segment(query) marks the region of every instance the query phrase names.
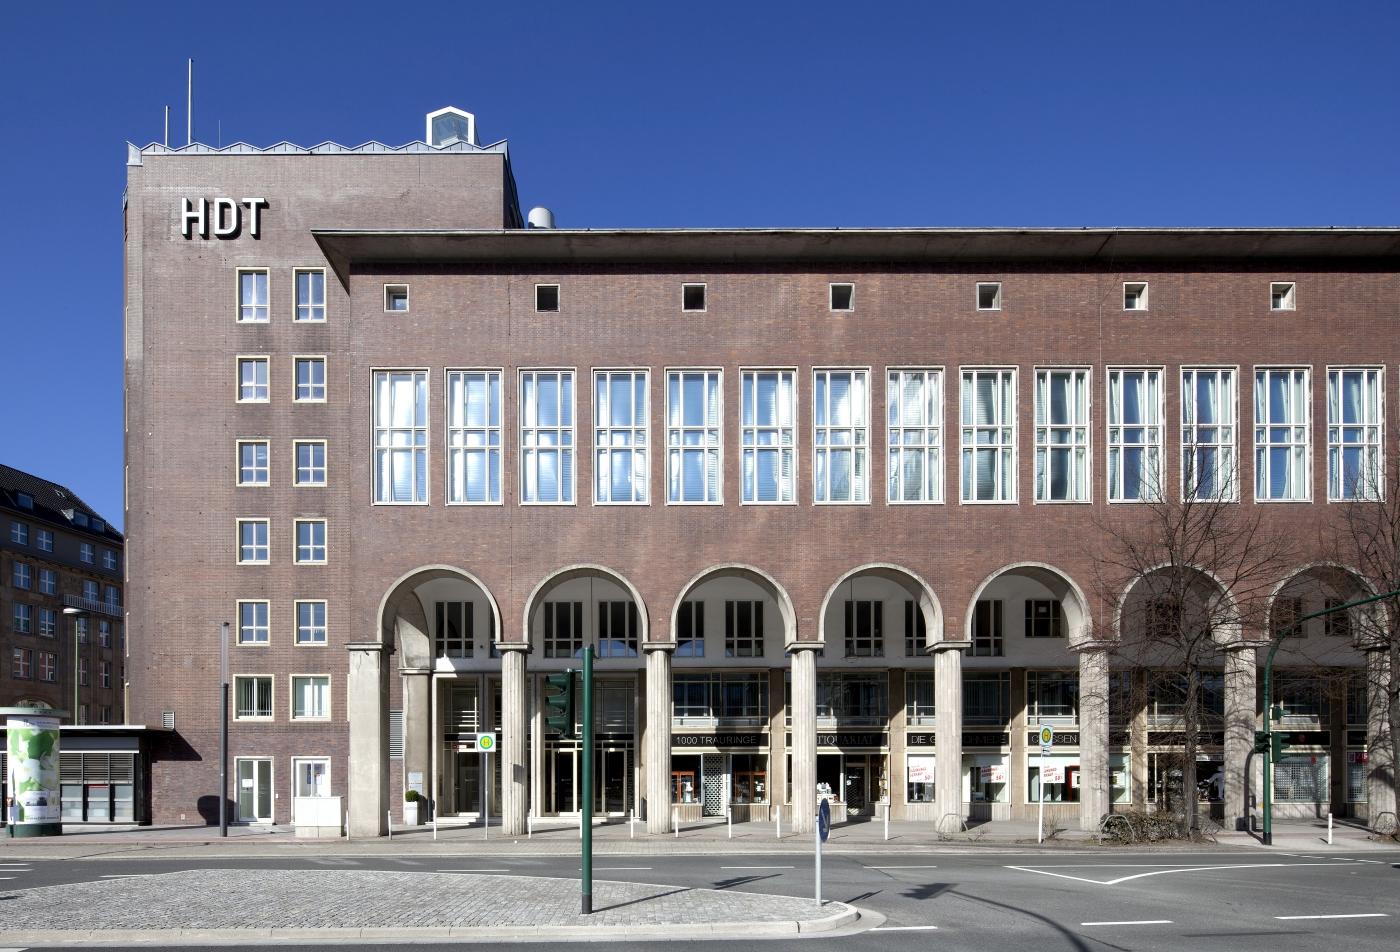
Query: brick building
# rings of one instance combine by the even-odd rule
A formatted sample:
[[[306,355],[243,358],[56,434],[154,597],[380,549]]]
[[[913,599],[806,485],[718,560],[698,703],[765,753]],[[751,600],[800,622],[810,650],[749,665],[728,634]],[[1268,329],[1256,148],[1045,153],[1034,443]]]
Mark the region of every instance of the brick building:
[[[652,833],[729,809],[740,819],[810,823],[806,790],[831,798],[839,819],[891,815],[947,826],[1028,816],[1043,793],[1055,822],[1092,825],[1116,805],[1160,806],[1180,779],[1179,697],[1141,687],[1145,665],[1120,665],[1106,647],[1144,588],[1102,589],[1107,526],[1147,525],[1151,497],[1207,496],[1291,536],[1314,538],[1394,443],[1385,426],[1386,369],[1400,362],[1393,334],[1398,232],[1391,230],[569,230],[523,227],[505,144],[481,146],[468,113],[430,115],[426,142],[406,146],[130,147],[126,200],[128,515],[134,720],[168,727],[166,755],[151,767],[156,822],[215,816],[220,624],[230,623],[235,811],[244,821],[289,823],[298,798],[342,797],[352,834],[377,834],[410,787],[435,800],[441,819],[477,817],[484,781],[468,740],[480,729],[501,732],[488,810],[514,832],[534,815],[577,813],[579,745],[544,730],[539,679],[572,665],[583,643],[598,649],[598,811],[644,815]],[[1320,621],[1283,654],[1288,722],[1300,744],[1276,771],[1283,812],[1365,811],[1387,796],[1378,704],[1384,659]],[[1199,797],[1223,820],[1244,815],[1261,651],[1280,624],[1238,617],[1196,681],[1207,723],[1198,757]],[[1372,590],[1361,574],[1312,553],[1278,575],[1268,610],[1296,617]],[[1203,567],[1190,583],[1204,606],[1235,597]],[[1029,736],[1041,722],[1057,726],[1061,742],[1043,762]]]

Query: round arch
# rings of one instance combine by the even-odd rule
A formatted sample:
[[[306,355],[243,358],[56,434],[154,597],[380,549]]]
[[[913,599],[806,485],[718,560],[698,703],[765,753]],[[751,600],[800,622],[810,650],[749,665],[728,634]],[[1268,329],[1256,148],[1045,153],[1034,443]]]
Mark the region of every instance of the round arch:
[[[531,619],[538,600],[545,594],[559,585],[577,578],[601,577],[613,582],[623,588],[636,604],[640,623],[639,644],[645,644],[650,638],[649,616],[645,602],[637,588],[622,574],[601,564],[579,563],[562,568],[548,575],[535,585],[526,600],[522,622],[522,643],[529,644],[531,640]]]
[[[1069,628],[1067,642],[1071,645],[1079,644],[1092,636],[1092,617],[1086,597],[1077,582],[1067,573],[1051,564],[1037,561],[1022,561],[1005,565],[990,573],[975,589],[965,614],[964,625],[964,639],[972,642],[975,607],[987,588],[999,579],[1009,574],[1021,574],[1043,585],[1053,592],[1063,588],[1066,594],[1060,598],[1062,602],[1070,602],[1078,617],[1066,617]]]
[[[1308,576],[1319,579],[1323,585],[1346,600],[1351,600],[1344,591],[1345,585],[1334,584],[1340,577],[1347,579],[1362,598],[1377,594],[1375,586],[1357,570],[1343,563],[1329,560],[1320,560],[1305,564],[1290,572],[1270,590],[1266,605],[1267,618],[1272,620],[1276,599],[1288,588]],[[1370,609],[1380,613],[1383,627],[1388,621],[1388,607],[1385,600],[1373,604]]]
[[[502,619],[498,603],[490,588],[475,574],[459,567],[445,564],[432,564],[418,567],[398,577],[386,590],[380,601],[376,615],[378,639],[383,643],[392,645],[397,632],[387,621],[386,612],[391,604],[400,597],[404,591],[410,591],[418,585],[435,579],[455,578],[472,584],[484,594],[492,616],[495,631],[502,632]]]
[[[930,585],[921,576],[909,569],[893,563],[876,562],[865,564],[852,569],[843,574],[830,586],[822,600],[818,617],[818,643],[824,646],[826,642],[825,622],[829,606],[842,585],[860,576],[880,578],[894,583],[904,588],[917,598],[924,620],[930,643],[944,640],[944,623],[941,604]]]
[[[1202,566],[1191,564],[1174,565],[1170,563],[1160,563],[1145,570],[1129,583],[1119,597],[1114,612],[1114,636],[1121,640],[1122,634],[1121,630],[1123,611],[1136,588],[1152,576],[1175,570],[1187,572],[1209,584],[1213,592],[1211,600],[1222,599],[1227,604],[1229,617],[1235,620],[1225,628],[1224,634],[1214,634],[1217,641],[1227,644],[1237,641],[1242,631],[1237,604],[1233,594],[1217,574]]]
[[[674,641],[676,637],[678,613],[687,596],[699,586],[716,578],[725,577],[736,577],[744,579],[767,591],[774,597],[784,624],[784,644],[796,640],[798,629],[796,613],[791,599],[785,588],[770,574],[754,566],[740,563],[725,563],[711,566],[698,573],[683,585],[672,606],[668,631],[669,640]]]

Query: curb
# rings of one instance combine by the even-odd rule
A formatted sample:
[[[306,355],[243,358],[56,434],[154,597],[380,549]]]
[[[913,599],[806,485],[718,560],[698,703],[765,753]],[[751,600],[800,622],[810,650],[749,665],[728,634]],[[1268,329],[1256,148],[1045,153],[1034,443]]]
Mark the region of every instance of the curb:
[[[58,944],[100,944],[181,940],[262,945],[272,945],[291,940],[314,941],[410,941],[433,939],[453,939],[471,941],[542,941],[561,938],[576,941],[628,938],[676,938],[678,928],[686,930],[687,936],[726,937],[775,937],[824,933],[848,926],[860,919],[858,910],[843,903],[833,902],[839,911],[817,919],[799,919],[768,922],[715,922],[692,924],[646,924],[611,926],[475,927],[359,928],[251,928],[225,929],[71,930],[0,931],[0,942],[7,945]]]

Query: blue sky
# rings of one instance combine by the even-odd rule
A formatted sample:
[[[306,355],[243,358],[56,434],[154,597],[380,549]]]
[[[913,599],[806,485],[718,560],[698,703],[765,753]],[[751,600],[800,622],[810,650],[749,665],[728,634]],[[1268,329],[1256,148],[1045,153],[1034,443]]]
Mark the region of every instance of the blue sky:
[[[484,141],[508,138],[523,205],[548,204],[564,227],[699,226],[1171,226],[1400,225],[1400,57],[1394,51],[1400,16],[1394,3],[823,3],[364,3],[13,3],[0,16],[0,32],[12,39],[0,60],[0,172],[5,183],[0,275],[15,294],[0,314],[0,460],[67,484],[116,524],[122,523],[121,214],[125,142],[160,139],[163,105],[172,105],[172,142],[183,142],[186,56],[196,58],[195,138],[228,143],[407,141],[421,137],[425,112],[450,103],[475,112]]]

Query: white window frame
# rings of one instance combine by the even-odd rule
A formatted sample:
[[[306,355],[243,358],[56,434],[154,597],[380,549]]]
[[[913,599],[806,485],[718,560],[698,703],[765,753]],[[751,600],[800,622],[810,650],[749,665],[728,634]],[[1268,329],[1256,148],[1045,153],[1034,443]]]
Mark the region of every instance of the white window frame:
[[[1327,502],[1376,501],[1384,496],[1385,480],[1385,424],[1386,412],[1385,389],[1385,369],[1383,365],[1330,365],[1326,366],[1327,436]],[[1333,404],[1332,393],[1334,375],[1349,373],[1376,373],[1376,417],[1375,422],[1355,425],[1334,424],[1331,417]],[[1372,451],[1375,459],[1375,491],[1349,496],[1336,492],[1333,479],[1333,455],[1345,447],[1359,447]],[[1374,440],[1365,436],[1361,442],[1346,442],[1333,438],[1333,432],[1344,429],[1375,430]]]
[[[1017,366],[991,366],[972,365],[959,367],[959,496],[961,505],[1016,505],[1019,501],[1019,370]],[[1010,420],[1001,420],[992,424],[967,423],[963,421],[963,404],[969,382],[965,377],[969,374],[973,375],[972,385],[975,397],[976,376],[984,374],[1009,374],[1011,386],[1010,403]],[[1005,450],[1010,449],[1010,498],[975,499],[975,452],[980,449]],[[999,440],[994,443],[981,444],[976,442],[976,431],[980,429],[1010,432],[1010,441]],[[973,490],[974,498],[967,498],[964,486],[970,458],[972,462]],[[1003,473],[1002,455],[998,452],[998,477]],[[968,442],[968,434],[972,433],[972,443]],[[996,485],[1001,486],[1003,479],[999,478]]]
[[[1193,501],[1187,494],[1191,484],[1188,470],[1193,450],[1197,448],[1214,448],[1219,458],[1228,455],[1230,460],[1226,483],[1220,495],[1212,499],[1196,496],[1194,501],[1239,502],[1241,463],[1239,449],[1240,407],[1239,398],[1240,370],[1239,365],[1184,365],[1179,368],[1178,384],[1180,389],[1181,402],[1179,424],[1179,459],[1180,494],[1183,502]],[[1196,375],[1204,373],[1217,375],[1229,372],[1232,376],[1232,391],[1226,404],[1230,415],[1228,423],[1218,423],[1210,428],[1218,430],[1227,429],[1231,432],[1228,440],[1218,439],[1213,442],[1202,442],[1194,437],[1194,431],[1201,425],[1195,421],[1197,410],[1194,399]],[[1189,386],[1187,380],[1188,373],[1192,377]]]
[[[11,583],[13,587],[29,591],[33,586],[33,567],[28,563],[15,560],[12,564]]]
[[[577,417],[577,369],[569,367],[541,367],[537,368],[521,368],[517,375],[517,424],[518,475],[520,482],[520,506],[576,506],[576,488],[578,464]],[[527,425],[524,391],[527,378],[534,379],[538,389],[538,377],[542,374],[554,374],[560,377],[559,398],[560,422],[551,426]],[[527,499],[526,486],[536,485],[535,494],[538,497],[538,469],[536,468],[533,481],[529,477],[527,450],[540,448],[557,450],[561,464],[558,482],[560,498],[553,500]],[[543,431],[553,431],[559,440],[548,447],[539,447],[537,434]],[[562,384],[564,374],[569,376],[570,392],[566,405]],[[562,475],[562,464],[566,454],[569,461],[567,481]],[[535,444],[528,447],[526,438],[527,432],[535,434]],[[569,423],[564,425],[562,412],[567,404]],[[567,444],[562,441],[567,434]]]
[[[1109,365],[1105,369],[1105,497],[1109,504],[1124,504],[1128,505],[1159,501],[1162,497],[1166,459],[1165,436],[1165,407],[1166,375],[1164,366]],[[1113,439],[1113,431],[1128,428],[1122,423],[1115,423],[1113,419],[1113,389],[1116,375],[1121,381],[1121,374],[1157,373],[1156,422],[1131,427],[1150,431],[1156,429],[1157,438],[1155,442],[1128,443]],[[1122,478],[1123,455],[1120,451],[1115,462],[1114,451],[1133,448],[1148,450],[1156,448],[1156,487],[1148,486],[1146,491],[1136,498],[1128,498],[1114,493],[1114,475],[1118,475],[1119,494],[1124,486]]]
[[[293,323],[325,323],[327,311],[327,294],[326,269],[322,267],[294,267],[293,272]],[[301,275],[319,275],[321,279],[321,297],[319,303],[312,300],[303,305],[299,298]],[[319,316],[301,317],[303,307],[314,315],[319,307]]]
[[[321,517],[307,517],[293,519],[294,530],[293,535],[293,564],[300,565],[324,565],[328,563],[329,544],[328,539],[328,519]],[[300,530],[303,525],[312,527],[313,534],[307,548],[313,553],[320,547],[322,558],[301,558]],[[319,547],[314,541],[314,528],[317,524],[321,527],[321,538]]]
[[[289,673],[288,720],[295,722],[326,722],[333,720],[333,683],[331,674],[321,673]],[[313,715],[297,715],[296,710],[298,698],[297,693],[297,682],[304,679],[313,681],[322,680],[325,684],[324,690],[325,708],[324,713]]]
[[[1297,307],[1296,300],[1296,281],[1271,281],[1269,291],[1270,311],[1274,313],[1296,311]],[[1274,299],[1275,289],[1281,287],[1287,287],[1284,297],[1284,303],[1280,306],[1274,306]]]
[[[1123,311],[1131,313],[1140,313],[1149,311],[1149,297],[1150,283],[1145,280],[1122,281],[1122,293]],[[1129,308],[1127,298],[1129,286],[1140,287],[1141,291],[1139,299],[1140,306]]]
[[[411,304],[410,293],[410,285],[402,282],[386,282],[383,286],[383,306],[385,314],[400,314],[409,313]],[[404,308],[389,308],[390,293],[391,288],[403,288]]]
[[[271,612],[270,601],[265,599],[237,599],[236,603],[235,616],[236,621],[234,642],[237,647],[266,647],[270,645],[271,621]],[[244,634],[245,630],[243,612],[245,606],[261,606],[263,610],[262,640],[251,639],[245,639]],[[260,626],[256,624],[249,626],[255,635]]]
[[[230,699],[232,709],[230,713],[231,719],[237,721],[254,721],[269,722],[275,719],[276,700],[275,695],[275,684],[276,678],[273,674],[239,673],[232,676],[233,682],[231,686]],[[239,715],[239,702],[238,689],[240,681],[263,680],[269,684],[269,703],[267,709],[269,713],[265,715]]]
[[[1038,366],[1034,368],[1033,409],[1035,458],[1032,476],[1034,484],[1034,505],[1092,504],[1092,477],[1093,467],[1092,450],[1093,384],[1091,366]],[[1057,374],[1071,374],[1071,390],[1078,390],[1082,385],[1083,401],[1083,419],[1066,424],[1053,424],[1048,421],[1048,409],[1041,406],[1041,380]],[[1048,499],[1051,450],[1069,449],[1071,456],[1072,481],[1079,484],[1078,494],[1065,499]],[[1069,431],[1070,441],[1062,443],[1053,442],[1050,438],[1052,431]],[[1072,378],[1082,374],[1082,384],[1076,384]],[[1074,461],[1075,453],[1081,453],[1078,467]],[[1046,414],[1046,422],[1041,422],[1042,409]],[[1044,459],[1044,481],[1040,476]]]
[[[271,464],[270,441],[262,438],[236,439],[235,480],[235,486],[241,488],[270,486]],[[265,475],[261,481],[244,479],[244,471],[242,455],[245,447],[255,447],[260,445],[264,448],[265,462],[262,468]],[[252,470],[255,474],[258,469],[255,465]]]
[[[821,366],[812,368],[812,392],[811,430],[813,461],[812,505],[870,505],[871,433],[871,367]],[[859,413],[850,425],[834,425],[830,419],[830,378],[832,374],[851,374],[853,390],[859,378],[863,384],[863,400],[852,402],[852,409]],[[830,499],[831,470],[830,455],[832,448],[851,453],[851,499]],[[832,431],[851,433],[851,443],[835,446],[829,442]],[[819,408],[817,403],[818,379],[826,377],[826,408]],[[819,411],[825,411],[828,421],[825,425],[818,425]],[[822,486],[823,455],[827,456],[824,473],[826,486]],[[819,433],[826,432],[828,443],[819,442]],[[824,488],[828,498],[821,498]],[[864,438],[856,439],[862,432]]]
[[[235,323],[246,324],[263,324],[270,323],[271,305],[271,282],[270,269],[266,267],[238,267],[236,271],[235,294]],[[256,301],[246,306],[243,302],[243,280],[245,275],[255,276],[262,274],[265,296],[261,304]],[[255,316],[248,318],[244,317],[245,307],[250,309]],[[256,316],[260,311],[262,315],[260,318]]]
[[[57,574],[55,570],[40,567],[38,581],[38,589],[41,594],[53,595],[57,594]]]
[[[293,439],[292,444],[292,487],[297,488],[321,488],[328,485],[328,441],[324,439]],[[321,478],[320,482],[309,480],[305,481],[301,480],[301,468],[299,458],[299,452],[302,446],[321,447]],[[314,472],[314,467],[309,468]]]
[[[664,372],[664,408],[665,448],[664,475],[666,504],[678,506],[705,506],[724,505],[724,419],[725,411],[723,369],[716,367],[665,367]],[[708,390],[712,376],[716,399],[715,423],[693,426],[684,424],[672,425],[671,385],[673,376],[679,378],[678,391],[681,397],[680,419],[684,421],[684,379],[686,375],[700,375],[705,378],[704,387]],[[683,458],[686,452],[701,452],[703,459],[713,452],[715,460],[715,499],[684,500]],[[674,458],[678,458],[682,473],[680,498],[672,498],[671,476]],[[686,433],[700,433],[702,442],[691,445],[686,443]]]
[[[828,303],[829,311],[833,313],[851,313],[855,311],[855,293],[856,287],[855,282],[848,282],[837,281],[828,283]],[[838,308],[834,306],[835,302],[834,297],[836,287],[850,287],[850,302],[848,307],[842,308]]]
[[[429,506],[431,497],[431,470],[428,438],[431,424],[431,395],[430,376],[428,368],[372,368],[370,372],[371,383],[369,428],[370,432],[371,504],[377,506]],[[395,375],[408,375],[413,378],[415,390],[419,376],[426,391],[424,402],[424,416],[421,422],[415,420],[409,427],[378,426],[376,399],[379,377],[389,378]],[[379,483],[381,450],[405,450],[410,451],[413,493],[415,497],[406,500],[380,499]],[[409,443],[402,447],[387,441],[384,447],[379,446],[381,431],[389,441],[393,432],[405,432],[409,434]],[[423,492],[421,498],[416,498],[419,471],[422,470]],[[416,409],[417,400],[415,395],[414,404]]]
[[[772,506],[777,505],[797,505],[800,480],[800,447],[798,443],[798,421],[800,410],[797,367],[740,367],[738,407],[740,414],[740,505]],[[779,422],[774,425],[748,425],[744,419],[744,388],[749,379],[753,378],[755,389],[755,421],[757,417],[756,387],[758,375],[779,374],[780,392],[782,375],[787,374],[791,380],[791,398],[790,418],[786,424]],[[759,450],[778,453],[780,468],[783,449],[790,453],[791,471],[788,481],[789,499],[782,499],[781,474],[778,498],[770,502],[757,499],[757,462]],[[754,461],[754,482],[755,498],[749,499],[745,490],[745,465],[751,454]],[[758,443],[757,437],[760,431],[772,431],[779,441],[768,445]],[[781,441],[784,430],[790,434],[790,440],[785,446]],[[781,411],[778,416],[780,422],[782,417]]]
[[[235,402],[242,404],[265,404],[270,402],[272,389],[271,361],[269,355],[247,354],[240,354],[235,356]],[[260,362],[264,371],[265,383],[261,386],[265,391],[264,397],[243,397],[244,388],[242,371],[245,363],[249,363],[256,367]],[[255,391],[259,386],[255,380],[252,386]]]
[[[505,486],[504,460],[505,456],[504,433],[506,402],[504,368],[448,368],[444,371],[445,473],[445,504],[449,506],[504,506]],[[471,425],[465,422],[465,412],[461,415],[462,425],[454,425],[453,390],[455,377],[467,377],[485,375],[488,397],[486,425]],[[477,453],[485,454],[487,462],[487,493],[489,497],[492,480],[491,468],[494,467],[497,498],[474,501],[467,499],[453,500],[456,466],[465,467],[466,457]],[[489,398],[493,379],[499,404],[496,408],[496,424],[491,424]],[[477,433],[484,442],[477,444],[468,444],[468,438]]]
[[[616,505],[645,506],[651,503],[650,481],[652,461],[650,433],[652,428],[651,407],[651,377],[649,367],[605,367],[592,369],[593,457],[593,505]],[[641,424],[623,425],[604,424],[600,418],[599,381],[605,381],[607,411],[611,412],[611,381],[617,375],[629,375],[632,380],[632,390],[628,393],[634,393],[638,374],[642,379]],[[639,481],[634,457],[632,482],[633,496],[637,495],[640,487],[640,498],[626,499],[613,499],[611,481],[607,482],[607,498],[603,497],[600,475],[606,470],[610,478],[612,470],[611,461],[604,463],[605,457],[611,456],[615,449],[629,448],[633,454],[640,453],[642,457],[642,469]],[[611,444],[616,434],[626,434],[633,442],[616,447]]]
[[[92,543],[84,542],[80,544],[80,561],[86,564],[95,564],[95,548]]]
[[[10,529],[10,538],[12,543],[19,545],[29,545],[30,533],[30,529],[27,523],[20,521],[12,521]]]
[[[294,647],[308,647],[317,648],[329,646],[329,608],[327,599],[299,598],[293,601],[292,621],[293,643]],[[300,611],[302,605],[320,605],[322,610],[321,640],[303,640],[301,635],[302,629]],[[318,626],[313,625],[307,627],[314,632]]]
[[[708,290],[706,282],[684,282],[681,286],[681,311],[684,313],[706,313],[708,309]],[[696,287],[702,289],[702,299],[705,306],[698,308],[687,308],[685,305],[685,293],[687,289]]]
[[[324,756],[292,756],[291,761],[291,787],[290,794],[294,799],[303,796],[298,794],[299,772],[302,764],[318,764],[323,767],[325,779],[326,798],[334,795],[329,792],[333,789],[332,784],[332,759]]]
[[[109,549],[103,549],[102,560],[103,568],[110,571],[116,571],[118,567],[118,559],[115,550]]]
[[[1262,504],[1287,503],[1311,503],[1313,495],[1312,462],[1311,458],[1313,405],[1312,400],[1312,365],[1299,364],[1261,365],[1253,366],[1252,445],[1255,467],[1254,502]],[[1292,437],[1288,442],[1277,444],[1267,440],[1261,444],[1260,434],[1271,428],[1267,423],[1261,426],[1258,419],[1259,397],[1259,373],[1265,373],[1267,382],[1269,374],[1280,372],[1292,372],[1302,371],[1304,404],[1301,423],[1292,423],[1281,425],[1291,430],[1303,430],[1301,469],[1304,483],[1304,492],[1300,497],[1277,498],[1262,496],[1259,491],[1261,485],[1268,486],[1268,466],[1260,466],[1260,448],[1293,447],[1300,445]]]
[[[1003,310],[1002,299],[1003,284],[999,281],[980,281],[975,284],[974,304],[975,310],[983,312],[994,312]],[[995,287],[993,307],[983,307],[981,303],[981,294],[984,287]]]
[[[945,369],[941,366],[889,366],[885,367],[886,405],[885,435],[887,443],[886,501],[890,505],[920,505],[943,504],[946,498]],[[901,491],[904,485],[903,468],[899,459],[907,450],[923,454],[926,478],[930,471],[936,473],[935,499],[904,499],[896,497],[895,484],[897,480]],[[921,424],[906,424],[900,419],[892,419],[892,414],[903,413],[903,378],[916,374],[923,375],[925,393],[932,382],[935,388],[931,419],[925,419],[924,409],[930,401],[926,395],[920,410]],[[919,442],[905,442],[905,431],[919,431],[922,435]],[[931,430],[935,438],[928,439]],[[930,456],[934,464],[930,469]]]
[[[53,552],[53,535],[52,531],[42,528],[36,529],[35,545],[38,550],[46,552]]]
[[[562,313],[562,287],[560,283],[554,282],[536,282],[534,286],[532,301],[534,313]],[[540,298],[540,288],[551,287],[555,289],[555,307],[551,309],[543,309],[539,308]]]
[[[236,519],[236,531],[235,544],[236,564],[243,565],[270,565],[271,541],[270,519],[265,517],[244,517]],[[245,524],[253,525],[262,524],[264,531],[264,543],[262,547],[266,550],[267,556],[262,559],[243,559],[242,528]],[[254,549],[259,548],[255,544]]]
[[[325,355],[299,354],[293,356],[293,372],[292,376],[293,388],[293,403],[326,403],[328,394],[328,363]],[[319,386],[321,392],[320,396],[302,396],[301,391],[302,387],[299,377],[299,372],[303,363],[313,368],[319,363],[321,379]],[[314,394],[317,386],[314,382],[308,385],[308,391]]]
[[[57,633],[57,614],[54,608],[40,606],[38,611],[37,622],[35,628],[36,634],[40,637],[55,638]]]

